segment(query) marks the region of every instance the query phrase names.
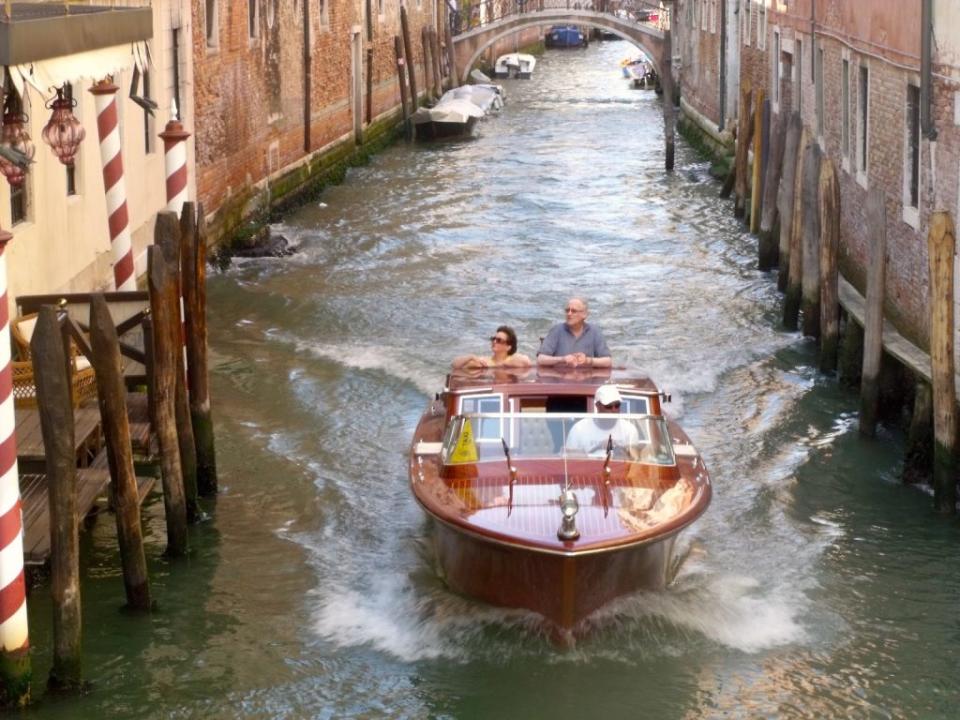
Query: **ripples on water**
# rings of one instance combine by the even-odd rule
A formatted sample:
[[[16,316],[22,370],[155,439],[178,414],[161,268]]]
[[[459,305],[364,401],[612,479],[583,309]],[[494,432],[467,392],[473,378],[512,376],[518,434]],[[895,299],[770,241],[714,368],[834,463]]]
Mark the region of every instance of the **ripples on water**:
[[[608,43],[544,56],[532,81],[507,81],[508,106],[469,143],[394,146],[275,228],[302,246],[290,259],[244,261],[210,281],[212,349],[223,492],[190,568],[158,564],[156,585],[167,610],[146,629],[134,625],[135,648],[95,634],[94,668],[102,687],[77,712],[122,714],[148,701],[156,717],[580,717],[595,709],[610,717],[948,717],[956,700],[956,598],[960,587],[954,527],[931,518],[926,496],[898,485],[899,439],[864,442],[856,436],[855,398],[815,372],[812,344],[778,329],[775,279],[755,270],[755,241],[742,231],[701,161],[680,141],[675,174],[664,175],[660,101],[650,92],[629,90],[618,68],[630,45]],[[572,292],[585,295],[619,362],[644,370],[674,395],[671,409],[701,448],[716,486],[714,505],[679,542],[679,573],[669,590],[623,598],[591,618],[591,633],[568,653],[551,647],[534,615],[488,607],[450,593],[434,570],[428,526],[407,488],[405,455],[412,429],[456,353],[486,351],[485,337],[502,321],[513,325],[530,355]],[[117,599],[95,598],[89,611],[110,618]],[[109,669],[117,656],[134,661],[128,673]],[[103,549],[105,568],[116,568],[110,549]],[[154,505],[154,536],[163,537]]]

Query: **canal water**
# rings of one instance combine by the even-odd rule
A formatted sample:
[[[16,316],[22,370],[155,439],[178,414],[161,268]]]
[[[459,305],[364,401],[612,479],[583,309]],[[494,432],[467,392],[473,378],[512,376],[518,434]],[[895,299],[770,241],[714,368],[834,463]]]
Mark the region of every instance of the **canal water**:
[[[501,115],[484,121],[476,141],[427,146],[398,143],[275,228],[301,247],[292,258],[243,261],[210,278],[210,337],[221,493],[193,534],[190,560],[164,560],[162,502],[146,509],[151,577],[158,608],[150,617],[124,615],[112,518],[104,515],[84,537],[84,659],[91,692],[80,700],[43,697],[51,643],[46,586],[30,597],[38,718],[732,718],[777,717],[954,718],[958,701],[960,562],[957,522],[934,517],[927,492],[899,484],[902,439],[885,431],[877,441],[861,440],[856,429],[856,396],[816,372],[812,342],[779,329],[775,277],[755,270],[756,241],[744,232],[702,161],[680,140],[675,173],[664,174],[660,101],[652,92],[628,89],[618,62],[635,50],[621,41],[544,55],[531,81],[506,81],[507,105]],[[701,449],[716,486],[713,505],[679,542],[682,564],[671,588],[621,599],[591,618],[591,631],[570,650],[556,649],[531,614],[491,608],[450,592],[434,572],[429,526],[407,488],[406,453],[412,430],[456,353],[485,352],[497,324],[513,324],[530,355],[573,293],[589,298],[592,320],[603,328],[617,363],[645,370],[674,397],[670,409]]]

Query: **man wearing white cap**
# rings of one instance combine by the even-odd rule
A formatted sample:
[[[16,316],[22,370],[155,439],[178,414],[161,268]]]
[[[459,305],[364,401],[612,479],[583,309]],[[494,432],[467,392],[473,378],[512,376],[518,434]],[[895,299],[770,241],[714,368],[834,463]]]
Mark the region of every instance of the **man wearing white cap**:
[[[603,417],[581,419],[575,423],[567,435],[565,449],[572,454],[585,454],[591,457],[602,457],[606,455],[608,444],[612,438],[613,456],[638,457],[640,449],[640,435],[634,423],[623,419]],[[595,411],[602,416],[619,413],[622,399],[616,386],[608,384],[599,387],[595,393]]]

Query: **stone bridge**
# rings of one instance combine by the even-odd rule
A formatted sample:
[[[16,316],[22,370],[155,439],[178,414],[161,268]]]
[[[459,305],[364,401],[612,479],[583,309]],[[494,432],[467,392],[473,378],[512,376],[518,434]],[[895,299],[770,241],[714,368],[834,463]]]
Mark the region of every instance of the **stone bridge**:
[[[645,0],[627,0],[621,3],[610,0],[486,0],[473,6],[473,14],[462,23],[467,28],[455,33],[453,40],[456,67],[461,82],[466,82],[470,69],[485,50],[499,40],[530,27],[560,25],[589,26],[609,31],[639,46],[650,59],[658,75],[662,76],[664,33],[669,27],[669,12]]]

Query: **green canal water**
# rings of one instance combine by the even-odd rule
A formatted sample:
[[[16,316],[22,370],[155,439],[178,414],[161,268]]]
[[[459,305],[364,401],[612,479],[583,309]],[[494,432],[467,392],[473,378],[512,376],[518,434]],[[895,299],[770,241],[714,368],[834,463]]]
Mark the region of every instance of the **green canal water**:
[[[51,647],[49,587],[41,586],[29,597],[37,705],[26,714],[35,718],[550,718],[952,718],[957,716],[960,571],[958,523],[932,515],[928,493],[899,483],[903,440],[890,432],[871,442],[857,436],[856,397],[816,371],[812,342],[779,329],[775,277],[755,270],[756,242],[743,231],[702,161],[680,141],[675,173],[665,176],[659,100],[652,93],[628,89],[618,67],[632,47],[613,42],[544,56],[532,81],[508,81],[504,113],[483,122],[478,140],[432,146],[397,144],[275,228],[302,248],[290,258],[239,262],[209,279],[211,360],[221,494],[207,506],[209,520],[192,528],[189,560],[165,561],[162,503],[155,499],[145,509],[152,588],[159,609],[150,616],[126,616],[112,518],[104,514],[84,536],[84,664],[92,689],[82,698],[57,699],[43,693]],[[486,351],[491,330],[505,321],[518,329],[522,351],[532,354],[571,293],[586,295],[618,362],[644,370],[673,395],[672,411],[700,447],[715,483],[715,499],[707,514],[681,538],[679,575],[666,591],[625,597],[591,617],[591,631],[571,650],[556,649],[530,614],[488,607],[448,591],[434,569],[429,526],[407,489],[405,452],[415,423],[457,353]]]

